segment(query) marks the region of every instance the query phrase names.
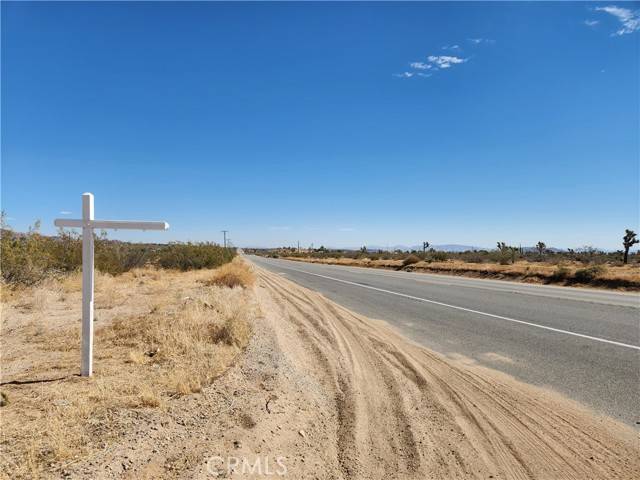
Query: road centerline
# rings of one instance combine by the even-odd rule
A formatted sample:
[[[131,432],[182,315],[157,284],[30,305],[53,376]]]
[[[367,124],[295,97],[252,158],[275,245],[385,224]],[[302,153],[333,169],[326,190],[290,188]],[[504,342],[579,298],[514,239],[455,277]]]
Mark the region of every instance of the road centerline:
[[[287,267],[280,267],[301,273],[319,277],[338,282],[359,287],[418,301],[476,314],[498,319],[537,328],[599,342],[640,351],[640,346],[625,343],[570,331],[526,321],[503,316],[459,306],[436,301],[403,293],[346,280],[285,266]]]

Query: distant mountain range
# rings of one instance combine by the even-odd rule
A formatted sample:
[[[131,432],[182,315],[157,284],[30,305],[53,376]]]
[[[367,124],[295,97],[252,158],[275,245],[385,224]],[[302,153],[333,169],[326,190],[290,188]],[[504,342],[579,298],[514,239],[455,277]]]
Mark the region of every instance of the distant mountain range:
[[[461,252],[478,250],[495,251],[497,246],[485,247],[457,244],[442,244],[438,245],[430,245],[429,249],[433,248],[434,250],[454,253]],[[412,246],[399,244],[397,245],[387,245],[383,246],[377,245],[366,245],[367,251],[374,253],[380,251],[388,251],[392,252],[398,250],[405,251],[410,251],[414,250],[419,252],[422,251],[422,245],[414,245]],[[340,247],[326,246],[327,250],[359,251],[362,247]],[[546,251],[558,253],[569,251],[565,248],[547,247]],[[523,252],[538,252],[535,246],[522,246]],[[596,251],[608,253],[618,251],[610,249],[595,248]],[[249,248],[255,248],[268,250],[275,247],[246,247]],[[580,252],[582,248],[575,248],[575,252]],[[631,250],[634,251],[638,250],[638,247]]]
[[[434,250],[448,252],[461,252],[479,250],[495,250],[497,246],[485,247],[457,244],[441,244],[439,245],[430,245],[429,249],[433,248]],[[367,250],[373,252],[380,250],[386,251],[387,250],[396,251],[394,250],[410,251],[414,250],[418,251],[422,251],[422,245],[406,246],[408,245],[397,245],[385,247],[377,246],[367,246]],[[528,252],[535,252],[537,251],[536,247],[530,246],[522,246],[523,251]],[[546,247],[547,251],[558,252],[567,251],[563,249],[552,247]],[[349,249],[352,250],[360,250],[358,249]]]
[[[487,248],[467,245],[453,244],[443,244],[441,245],[431,245],[428,247],[439,251],[454,252],[461,252],[475,250],[482,250]],[[408,251],[414,250],[418,251],[422,251],[422,245],[406,246],[408,245],[379,246],[373,245],[371,246],[367,246],[367,251],[376,251],[381,250],[385,251],[389,250],[393,251],[397,250]],[[356,251],[360,249],[352,249]]]

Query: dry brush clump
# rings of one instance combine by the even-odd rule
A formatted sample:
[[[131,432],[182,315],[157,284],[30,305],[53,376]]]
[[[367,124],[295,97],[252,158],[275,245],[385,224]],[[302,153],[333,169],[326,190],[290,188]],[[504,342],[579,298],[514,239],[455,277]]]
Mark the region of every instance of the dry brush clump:
[[[402,260],[402,265],[405,266],[412,265],[418,263],[422,260],[421,258],[414,254],[411,254]]]
[[[108,344],[114,349],[126,350],[126,361],[143,369],[152,366],[157,377],[154,382],[162,387],[164,393],[171,395],[195,392],[207,385],[222,372],[229,362],[249,341],[251,330],[251,319],[255,312],[250,308],[251,302],[249,293],[240,289],[211,287],[197,295],[185,297],[179,304],[155,305],[147,315],[119,318],[110,326],[98,332],[98,339]]]
[[[3,335],[0,346],[3,352],[2,391],[9,401],[1,410],[2,422],[0,442],[3,458],[0,474],[21,478],[36,478],[43,475],[57,476],[68,462],[72,462],[112,443],[126,426],[122,421],[131,409],[165,409],[179,396],[201,391],[230,366],[250,340],[252,321],[259,313],[251,289],[208,284],[215,271],[203,270],[183,273],[165,270],[135,269],[116,278],[100,274],[96,280],[96,314],[94,354],[95,375],[88,379],[77,376],[80,344],[79,311],[80,293],[74,278],[46,282],[44,300],[13,298],[3,313]],[[28,320],[42,312],[45,318],[41,331],[35,331]],[[235,261],[234,268],[252,274],[240,262]],[[248,286],[252,277],[244,277]]]
[[[236,258],[230,263],[224,265],[216,270],[211,278],[207,283],[210,285],[224,286],[232,288],[235,287],[244,287],[246,288],[252,286],[255,280],[255,276],[246,262],[238,258]]]

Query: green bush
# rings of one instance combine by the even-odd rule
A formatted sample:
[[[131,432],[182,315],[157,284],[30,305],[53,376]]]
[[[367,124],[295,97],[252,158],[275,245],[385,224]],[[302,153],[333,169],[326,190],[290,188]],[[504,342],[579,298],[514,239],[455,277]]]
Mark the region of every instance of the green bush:
[[[73,271],[81,264],[81,244],[78,236],[67,232],[60,232],[59,237],[47,237],[38,233],[39,224],[37,223],[25,234],[19,234],[3,227],[0,233],[0,267],[4,281],[11,283],[30,285],[34,284],[52,274]]]
[[[431,258],[435,261],[441,262],[447,260],[449,256],[448,256],[447,252],[441,251],[435,251],[431,253]]]
[[[576,270],[574,274],[574,280],[579,283],[590,283],[605,272],[606,268],[602,265],[593,265],[588,267]]]
[[[159,250],[158,257],[158,265],[164,268],[179,269],[184,271],[193,269],[214,268],[231,261],[235,255],[235,251],[209,242],[203,243],[182,243],[176,242],[164,246]]]
[[[482,263],[488,260],[487,252],[481,253],[483,252],[463,252],[458,255],[459,259],[467,263]]]
[[[555,281],[559,281],[566,280],[570,275],[570,270],[565,265],[559,264],[556,268],[554,272],[551,277],[551,279]]]

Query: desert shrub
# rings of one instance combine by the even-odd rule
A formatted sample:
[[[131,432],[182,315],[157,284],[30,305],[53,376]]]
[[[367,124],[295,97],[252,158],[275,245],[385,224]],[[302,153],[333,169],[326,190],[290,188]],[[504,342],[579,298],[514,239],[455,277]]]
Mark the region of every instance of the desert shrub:
[[[431,253],[431,258],[435,261],[445,261],[449,258],[447,252],[441,251],[435,251]]]
[[[39,234],[39,222],[32,226],[27,234],[16,233],[5,227],[0,231],[0,266],[3,280],[9,283],[15,283],[29,285],[39,282],[52,273],[60,273],[75,270],[81,263],[81,246],[78,236],[63,231],[58,237],[49,237]]]
[[[574,274],[574,280],[579,283],[590,283],[605,272],[606,268],[602,265],[593,265],[588,267],[576,270]]]
[[[412,254],[411,254],[402,261],[402,265],[405,266],[411,265],[417,263],[421,261],[421,258],[416,255]]]
[[[551,276],[551,279],[555,281],[562,281],[567,279],[570,275],[570,271],[568,267],[564,265],[560,264],[559,264]]]
[[[128,271],[134,268],[141,268],[150,263],[153,263],[154,258],[162,248],[164,246],[159,245],[139,244],[107,240],[104,235],[96,239],[95,244],[95,266],[99,271],[113,275],[117,275]]]
[[[461,252],[458,256],[461,260],[467,263],[482,263],[488,259],[487,252],[481,253],[483,252]]]
[[[41,279],[45,265],[42,258],[34,257],[29,254],[35,247],[33,240],[17,237],[13,232],[3,229],[1,240],[1,251],[2,261],[1,265],[3,278],[6,282],[30,284],[34,283]]]
[[[165,268],[178,269],[184,271],[193,269],[212,268],[218,267],[232,260],[236,254],[233,249],[225,248],[213,243],[208,242],[204,243],[185,243],[175,242],[162,247],[157,254],[157,262],[160,267]]]
[[[245,287],[249,287],[254,284],[255,279],[254,275],[250,270],[247,264],[238,257],[231,262],[215,270],[214,274],[211,280],[206,283],[209,285],[223,286],[232,288],[238,286]]]

